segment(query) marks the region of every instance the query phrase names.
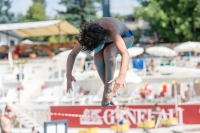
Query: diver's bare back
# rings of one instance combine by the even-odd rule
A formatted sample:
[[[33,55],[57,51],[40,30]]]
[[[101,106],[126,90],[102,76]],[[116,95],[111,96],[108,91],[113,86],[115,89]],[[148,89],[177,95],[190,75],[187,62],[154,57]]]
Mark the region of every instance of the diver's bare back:
[[[122,36],[127,33],[127,32],[129,29],[126,25],[117,19],[109,17],[105,17],[101,18],[93,22],[99,23],[99,25],[100,25],[107,31],[112,30],[111,32],[114,30],[118,32],[118,34]],[[107,33],[109,33],[108,31]]]

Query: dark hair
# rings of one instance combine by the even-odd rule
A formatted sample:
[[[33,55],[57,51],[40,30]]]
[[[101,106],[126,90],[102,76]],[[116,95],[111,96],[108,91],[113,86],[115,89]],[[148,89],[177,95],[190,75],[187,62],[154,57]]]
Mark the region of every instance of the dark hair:
[[[97,23],[93,23],[93,22],[91,23],[86,23],[81,26],[80,31],[79,37],[78,41],[82,47],[82,50],[85,51],[90,52],[105,42],[105,39],[106,33],[103,27],[102,27]]]

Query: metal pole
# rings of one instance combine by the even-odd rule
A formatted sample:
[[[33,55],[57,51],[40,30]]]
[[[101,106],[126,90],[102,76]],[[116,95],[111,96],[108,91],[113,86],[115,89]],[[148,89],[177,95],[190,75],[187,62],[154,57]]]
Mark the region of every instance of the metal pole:
[[[104,17],[110,17],[110,0],[102,0],[103,16]]]
[[[57,133],[57,125],[59,124],[56,124],[56,133]]]
[[[178,117],[178,110],[177,112],[178,107],[178,103],[177,90],[177,85],[176,80],[174,85],[175,97],[175,105],[176,117]]]
[[[22,67],[19,63],[19,83],[18,86],[19,84],[18,88],[20,86],[22,77]],[[19,110],[21,107],[21,93],[20,95],[21,91],[20,89],[18,90],[19,94]],[[20,133],[22,132],[21,129],[22,130],[21,117],[20,119],[20,123],[19,124],[20,128]]]
[[[119,109],[119,105],[117,105],[116,108],[116,113],[118,114],[117,117],[117,126],[116,124],[117,128],[117,133],[121,132],[119,130],[119,125],[120,119],[119,121],[120,117],[120,114],[121,116]],[[118,96],[116,95],[117,98]],[[118,98],[117,99],[118,102]],[[117,103],[117,104],[118,104],[119,103]]]
[[[9,44],[9,38],[8,29],[6,32],[6,42],[8,46]]]
[[[60,36],[60,29],[61,31],[60,26],[60,22],[58,25],[58,43],[59,49],[61,47]]]

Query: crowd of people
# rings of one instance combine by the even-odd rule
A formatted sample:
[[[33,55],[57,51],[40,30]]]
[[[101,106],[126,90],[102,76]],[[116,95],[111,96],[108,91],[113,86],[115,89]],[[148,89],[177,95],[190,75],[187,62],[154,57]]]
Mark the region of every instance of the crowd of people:
[[[175,85],[177,90],[177,95],[179,95],[180,99],[179,98],[180,102],[186,102],[191,100],[194,98],[199,96],[200,94],[198,90],[198,89],[200,85],[199,83],[195,81],[193,85],[189,84],[189,82],[186,86],[180,85],[182,84],[176,81],[171,82],[173,83],[162,82],[159,86],[152,86],[151,83],[147,83],[147,82],[142,86],[138,89],[134,89],[136,90],[130,95],[133,99],[137,99],[141,102],[144,103],[148,102],[150,103],[154,103],[156,99],[162,98],[166,98],[167,99],[170,97],[175,97]],[[156,88],[156,93],[155,91]],[[163,102],[165,102],[164,100]]]
[[[153,35],[152,37],[149,37],[145,34],[147,33],[142,33],[141,37],[139,39],[139,44],[138,42],[137,46],[141,46],[144,47],[149,44],[152,46],[159,45],[157,44],[162,43],[165,41],[163,39],[159,37],[158,33],[155,31],[154,30]]]
[[[135,57],[132,57],[131,62],[132,60],[132,67],[138,70],[139,71],[141,71],[145,69],[147,73],[148,74],[153,75],[157,75],[158,73],[155,68],[156,68],[156,65],[163,66],[173,66],[180,67],[191,68],[195,68],[200,69],[200,62],[198,62],[197,61],[196,66],[192,66],[191,62],[190,62],[189,58],[185,58],[185,57],[179,54],[178,56],[173,59],[171,58],[170,60],[170,58],[166,60],[163,60],[159,63],[161,64],[156,64],[153,58],[149,60],[147,60],[143,57],[139,56]]]
[[[29,58],[46,57],[51,57],[57,54],[62,51],[73,47],[75,43],[72,41],[73,42],[65,43],[61,43],[60,48],[58,44],[46,44],[42,45],[32,44],[19,44],[15,46],[11,46],[5,45],[0,47],[0,59],[8,59],[8,57],[9,51],[12,55],[13,59],[24,58]]]

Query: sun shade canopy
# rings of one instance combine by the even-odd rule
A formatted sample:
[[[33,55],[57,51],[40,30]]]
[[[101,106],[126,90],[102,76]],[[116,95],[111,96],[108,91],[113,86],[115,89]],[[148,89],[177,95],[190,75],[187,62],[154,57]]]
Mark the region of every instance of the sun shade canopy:
[[[67,21],[59,20],[53,20],[51,21],[45,21],[33,22],[21,23],[3,24],[0,25],[0,31],[11,30],[23,37],[30,37],[47,36],[59,35],[72,34],[78,34],[79,32],[79,30],[68,22]]]

